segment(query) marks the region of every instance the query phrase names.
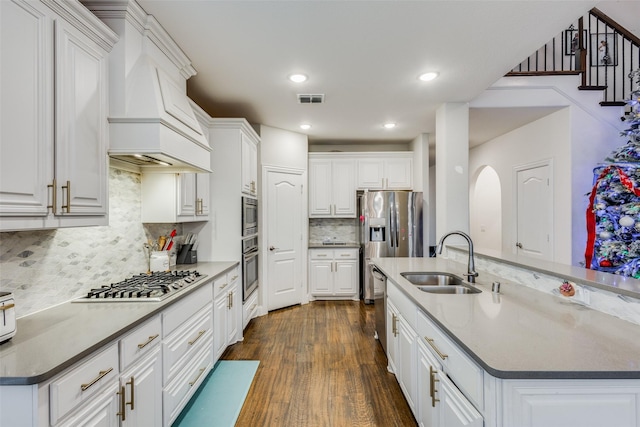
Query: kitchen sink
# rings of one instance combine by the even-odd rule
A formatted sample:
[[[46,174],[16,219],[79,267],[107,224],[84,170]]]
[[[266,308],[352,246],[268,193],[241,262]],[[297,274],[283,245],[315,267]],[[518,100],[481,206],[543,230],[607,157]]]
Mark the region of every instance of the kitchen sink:
[[[400,274],[410,282],[415,285],[424,286],[462,286],[464,280],[452,274],[436,272],[404,272]]]
[[[448,286],[417,286],[418,289],[424,292],[439,294],[471,294],[480,293],[481,290],[474,288],[470,286],[462,285],[450,285]]]

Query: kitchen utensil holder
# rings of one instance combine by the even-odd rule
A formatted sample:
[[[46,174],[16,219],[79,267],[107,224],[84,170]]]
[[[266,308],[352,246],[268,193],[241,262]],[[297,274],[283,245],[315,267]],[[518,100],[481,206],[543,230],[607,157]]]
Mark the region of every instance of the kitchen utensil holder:
[[[197,251],[192,249],[193,245],[191,244],[184,244],[181,248],[178,254],[177,259],[177,264],[193,264],[197,263]]]

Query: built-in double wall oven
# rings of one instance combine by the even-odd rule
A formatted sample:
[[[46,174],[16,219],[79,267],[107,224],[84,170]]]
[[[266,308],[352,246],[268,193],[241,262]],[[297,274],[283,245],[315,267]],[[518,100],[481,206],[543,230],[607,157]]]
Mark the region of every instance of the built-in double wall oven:
[[[259,283],[258,276],[259,267],[258,262],[259,262],[258,257],[259,252],[258,245],[258,236],[254,235],[243,239],[242,246],[243,253],[242,256],[242,271],[243,293],[243,301],[246,301],[249,296],[257,289]]]
[[[256,235],[258,234],[258,203],[257,199],[246,197],[242,197],[242,236],[245,237]]]

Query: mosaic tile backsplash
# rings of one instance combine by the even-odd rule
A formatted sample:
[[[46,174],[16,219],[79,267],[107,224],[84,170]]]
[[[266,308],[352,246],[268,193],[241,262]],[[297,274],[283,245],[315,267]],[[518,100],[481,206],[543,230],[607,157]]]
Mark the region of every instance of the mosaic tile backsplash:
[[[357,243],[357,219],[343,218],[313,218],[309,220],[309,244],[317,244],[322,243],[325,239],[332,240],[343,241],[349,243]]]
[[[8,232],[0,233],[0,291],[13,292],[16,303],[16,313],[19,318],[82,296],[91,288],[116,282],[147,270],[147,261],[142,245],[149,239],[156,239],[160,235],[167,235],[174,227],[180,235],[182,231],[180,224],[141,224],[141,194],[140,175],[114,168],[109,169],[109,226],[69,228],[50,230]]]

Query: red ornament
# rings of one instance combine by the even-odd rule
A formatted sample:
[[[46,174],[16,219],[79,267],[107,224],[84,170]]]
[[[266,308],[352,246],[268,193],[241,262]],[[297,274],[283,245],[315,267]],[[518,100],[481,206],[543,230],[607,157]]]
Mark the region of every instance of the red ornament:
[[[611,267],[612,265],[611,261],[605,259],[601,261],[600,261],[599,265],[602,267]]]

